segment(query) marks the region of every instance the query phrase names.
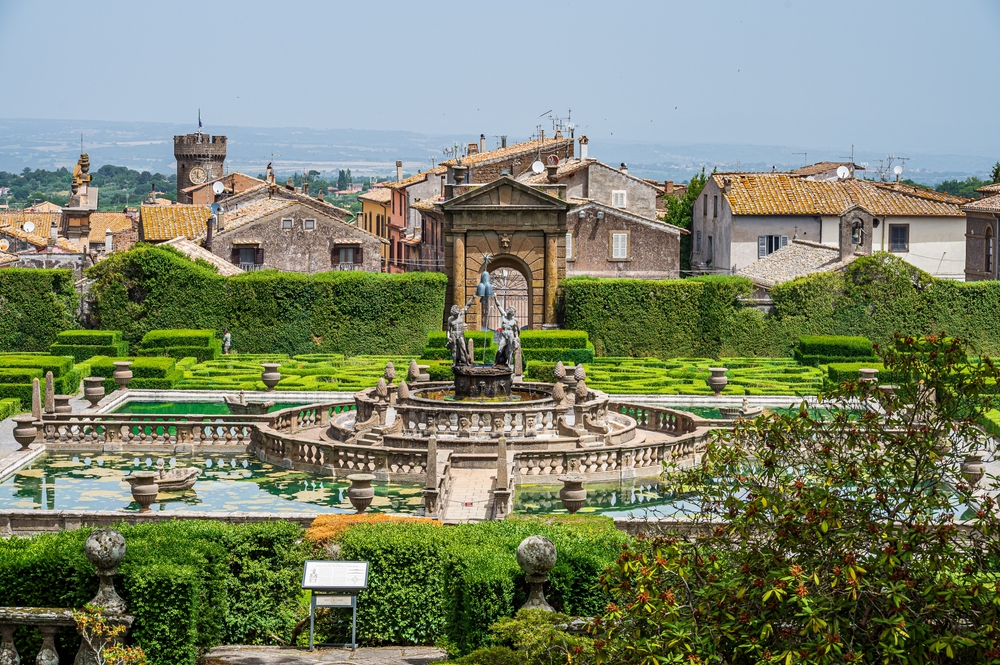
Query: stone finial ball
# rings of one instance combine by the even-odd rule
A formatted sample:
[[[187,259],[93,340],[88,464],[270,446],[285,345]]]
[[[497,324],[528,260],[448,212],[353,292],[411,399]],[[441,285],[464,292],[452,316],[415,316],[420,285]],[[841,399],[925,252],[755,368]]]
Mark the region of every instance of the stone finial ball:
[[[89,536],[84,545],[85,557],[99,569],[108,569],[116,567],[123,561],[126,551],[126,542],[123,536],[118,531],[108,528],[103,528],[95,531]]]
[[[547,574],[554,566],[557,558],[556,548],[550,540],[542,536],[534,535],[523,540],[517,548],[517,561],[522,570],[529,575]]]

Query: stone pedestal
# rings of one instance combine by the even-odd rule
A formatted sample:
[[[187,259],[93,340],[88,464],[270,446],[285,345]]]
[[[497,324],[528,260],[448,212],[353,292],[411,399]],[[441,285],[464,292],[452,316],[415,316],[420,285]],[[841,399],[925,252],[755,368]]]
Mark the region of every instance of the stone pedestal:
[[[557,478],[563,483],[563,487],[558,494],[564,507],[568,510],[570,514],[575,514],[586,502],[587,492],[583,487],[585,476],[579,473],[571,473]]]
[[[68,395],[54,395],[55,411],[56,414],[72,414],[72,407],[70,403],[72,397]]]
[[[510,397],[513,378],[513,370],[508,367],[480,366],[453,366],[453,371],[455,378],[455,399],[459,400],[468,399],[493,399]]]
[[[536,535],[527,538],[520,543],[517,550],[517,560],[519,565],[526,574],[529,585],[529,598],[521,609],[539,609],[547,611],[555,611],[545,600],[543,586],[547,579],[547,574],[554,567],[557,557],[556,549],[553,543],[545,537]]]
[[[351,483],[351,487],[347,490],[348,498],[352,505],[356,510],[358,514],[363,513],[370,505],[374,497],[374,489],[370,484],[377,478],[372,474],[353,474],[346,477]]]
[[[103,386],[104,377],[86,377],[84,380],[84,397],[90,404],[92,409],[97,409],[99,403],[105,394],[105,390]]]
[[[30,415],[21,415],[13,418],[15,425],[13,432],[14,439],[21,446],[20,450],[29,450],[30,444],[35,441],[38,431],[36,426],[34,417]]]

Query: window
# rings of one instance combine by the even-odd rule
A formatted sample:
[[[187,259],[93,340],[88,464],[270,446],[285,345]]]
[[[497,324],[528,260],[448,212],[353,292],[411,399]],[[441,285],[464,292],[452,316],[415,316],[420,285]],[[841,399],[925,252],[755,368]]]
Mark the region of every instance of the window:
[[[702,252],[702,231],[696,231],[695,236],[695,252]]]
[[[284,219],[280,221],[282,226],[281,225],[282,230],[291,230],[293,227],[293,219]]]
[[[717,217],[718,215],[718,196],[716,195],[717,196],[713,196],[713,217]]]
[[[626,191],[622,190],[612,190],[612,206],[616,208],[622,209],[626,209]]]
[[[573,235],[571,231],[566,234],[566,260],[574,260],[573,251]]]
[[[361,247],[357,246],[335,246],[331,257],[332,263],[341,265],[352,264],[359,264],[363,263],[363,251]]]
[[[787,246],[788,242],[788,236],[782,235],[762,235],[758,237],[758,258],[763,258],[782,247]]]
[[[711,262],[713,258],[713,238],[710,234],[707,238],[707,254],[709,262]]]
[[[263,249],[256,245],[233,245],[231,252],[230,262],[245,269],[251,269],[250,266],[262,266],[264,262]]]
[[[304,228],[307,230],[311,230],[315,229],[315,225],[316,221],[315,219],[307,219],[305,220],[304,221]]]
[[[252,247],[243,247],[238,249],[239,255],[239,263],[244,264],[251,264],[256,262],[256,248]]]
[[[994,269],[994,244],[992,228],[988,227],[985,233],[985,251],[984,272],[993,274],[992,273]]]
[[[704,195],[703,196],[703,217],[707,217],[707,194],[706,194]]]
[[[909,224],[889,224],[890,238],[890,251],[897,252],[908,252],[909,228]]]
[[[628,258],[628,233],[622,232],[616,232],[611,234],[611,258],[619,260],[626,259]]]

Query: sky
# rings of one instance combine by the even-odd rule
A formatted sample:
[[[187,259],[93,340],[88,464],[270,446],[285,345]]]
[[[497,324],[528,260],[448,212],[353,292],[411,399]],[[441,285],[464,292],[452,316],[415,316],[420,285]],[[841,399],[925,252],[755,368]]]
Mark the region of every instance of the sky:
[[[0,0],[0,49],[5,91],[0,97],[0,118],[115,120],[195,123],[199,107],[208,132],[212,125],[406,130],[420,133],[529,136],[539,123],[551,132],[546,112],[565,117],[570,109],[578,130],[595,139],[821,147],[849,153],[851,143],[868,150],[1000,156],[1000,133],[994,129],[1000,86],[989,85],[1000,33],[1000,2],[863,1],[803,2],[794,1],[630,2],[623,0],[463,2],[258,2],[254,1],[86,2]]]

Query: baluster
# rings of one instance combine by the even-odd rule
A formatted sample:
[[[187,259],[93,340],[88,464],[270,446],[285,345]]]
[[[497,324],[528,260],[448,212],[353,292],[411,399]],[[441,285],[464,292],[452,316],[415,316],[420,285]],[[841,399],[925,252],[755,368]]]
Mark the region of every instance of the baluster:
[[[43,642],[40,650],[36,658],[36,665],[58,665],[59,661],[54,642],[54,638],[59,629],[59,626],[41,625],[39,630],[43,637]]]
[[[13,637],[16,627],[14,624],[0,624],[0,655],[0,665],[19,665],[20,659],[13,641]]]

